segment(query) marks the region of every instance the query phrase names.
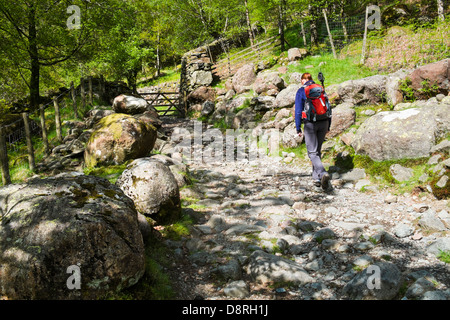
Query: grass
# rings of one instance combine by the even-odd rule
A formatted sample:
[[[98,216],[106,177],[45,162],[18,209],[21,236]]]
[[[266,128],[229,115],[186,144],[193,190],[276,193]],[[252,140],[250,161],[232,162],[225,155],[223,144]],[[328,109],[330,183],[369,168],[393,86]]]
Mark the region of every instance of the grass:
[[[450,264],[450,251],[444,251],[440,250],[440,252],[437,257],[439,257],[437,258],[447,264]]]
[[[179,81],[180,79],[180,72],[177,67],[177,70],[171,69],[166,69],[161,71],[161,76],[159,77],[151,77],[150,79],[146,78],[141,79],[141,80],[138,84],[138,88],[143,88],[149,86],[157,86],[162,83]]]
[[[190,229],[194,223],[193,219],[189,216],[187,215],[183,215],[181,219],[175,223],[169,226],[166,226],[162,231],[162,235],[166,238],[177,241],[181,240],[184,237],[188,236],[190,233]]]
[[[318,56],[309,56],[300,61],[296,64],[292,64],[288,66],[288,72],[285,80],[288,81],[290,74],[297,72],[302,73],[307,72],[312,74],[314,80],[318,82],[317,77],[318,73],[322,72],[325,78],[325,86],[329,86],[335,84],[339,84],[345,81],[359,79],[377,74],[377,72],[373,71],[366,67],[359,65],[358,58],[349,56],[339,59],[334,59],[333,54],[328,53]]]

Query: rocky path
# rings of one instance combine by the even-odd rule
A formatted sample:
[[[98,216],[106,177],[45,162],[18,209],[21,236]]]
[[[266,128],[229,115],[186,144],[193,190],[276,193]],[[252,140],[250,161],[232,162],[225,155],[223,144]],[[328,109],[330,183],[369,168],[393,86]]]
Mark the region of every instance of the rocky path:
[[[409,195],[396,196],[390,190],[359,192],[354,188],[358,181],[334,176],[331,189],[326,192],[313,185],[310,175],[311,169],[308,161],[297,159],[287,165],[282,157],[266,157],[253,161],[210,163],[191,161],[187,163],[195,184],[180,191],[185,204],[184,213],[190,215],[195,222],[189,236],[179,241],[165,241],[175,254],[177,261],[172,265],[179,299],[192,299],[200,297],[204,299],[359,299],[370,297],[380,299],[450,299],[450,266],[436,257],[440,250],[449,250],[449,237],[450,217],[447,201],[437,201],[427,196]],[[191,127],[193,122],[165,124],[168,134],[175,126]],[[201,199],[195,201],[185,199]]]

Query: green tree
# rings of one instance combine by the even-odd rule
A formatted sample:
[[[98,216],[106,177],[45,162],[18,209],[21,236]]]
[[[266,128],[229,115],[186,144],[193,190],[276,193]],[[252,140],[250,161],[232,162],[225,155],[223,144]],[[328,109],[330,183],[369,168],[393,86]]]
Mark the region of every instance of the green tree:
[[[65,62],[75,57],[89,54],[82,50],[86,48],[94,48],[88,45],[97,42],[99,35],[104,30],[109,29],[113,20],[109,19],[128,4],[123,0],[93,0],[89,1],[79,0],[68,1],[58,0],[0,0],[0,19],[2,23],[0,30],[2,41],[0,45],[0,54],[19,75],[28,88],[30,105],[30,109],[36,109],[40,103],[41,75],[42,68],[53,67]],[[76,5],[80,10],[80,25],[72,28],[73,11],[68,11],[68,6]],[[2,78],[2,83],[7,80]]]

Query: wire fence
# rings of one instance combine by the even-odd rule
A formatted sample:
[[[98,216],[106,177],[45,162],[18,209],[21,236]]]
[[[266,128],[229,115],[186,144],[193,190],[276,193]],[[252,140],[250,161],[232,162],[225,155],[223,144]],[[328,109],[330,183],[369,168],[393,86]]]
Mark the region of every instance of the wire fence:
[[[45,147],[45,154],[39,157],[48,156],[51,151],[51,148],[64,143],[63,130],[63,121],[68,120],[78,120],[81,114],[85,113],[89,107],[93,105],[95,96],[101,100],[106,90],[103,78],[97,79],[90,77],[86,79],[81,79],[79,87],[75,87],[72,81],[69,88],[62,89],[55,95],[49,98],[49,101],[42,105],[36,110],[12,114],[9,115],[10,121],[6,123],[0,124],[0,165],[2,170],[0,170],[0,181],[3,185],[11,182],[10,170],[16,172],[31,170],[35,167],[34,153],[36,149]],[[27,141],[31,141],[32,149],[30,149],[30,143]],[[50,139],[49,132],[52,132]]]
[[[339,51],[351,43],[363,39],[365,26],[365,14],[361,14],[348,17],[328,17],[326,22],[325,17],[321,17],[314,22],[316,26],[317,37],[316,41],[320,46],[321,51],[331,52],[332,48],[330,40],[330,35],[331,35],[335,49]],[[293,21],[294,28],[297,30],[297,36],[291,41],[294,43],[289,43],[290,47],[295,46],[310,48],[314,45],[312,40],[313,36],[312,31],[314,28],[311,21],[297,22],[299,21]],[[327,21],[329,29],[330,29],[330,34],[328,32],[327,25]]]

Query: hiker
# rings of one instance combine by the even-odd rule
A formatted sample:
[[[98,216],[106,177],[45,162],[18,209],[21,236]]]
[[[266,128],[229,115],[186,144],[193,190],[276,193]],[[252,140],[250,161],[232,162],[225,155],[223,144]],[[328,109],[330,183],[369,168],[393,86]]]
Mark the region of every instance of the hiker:
[[[312,162],[313,170],[312,177],[316,186],[320,186],[325,190],[328,188],[330,177],[323,165],[321,159],[321,150],[326,134],[330,129],[331,123],[331,109],[322,86],[315,84],[310,73],[304,73],[301,78],[302,87],[297,92],[295,102],[295,118],[297,133],[300,137],[304,135],[308,156]],[[311,96],[307,100],[307,91],[309,95],[314,87],[322,90],[322,98],[325,97],[327,107],[324,108],[327,110],[325,115],[317,115],[315,110],[320,108],[311,108],[312,104]],[[301,127],[303,121],[304,123],[303,133]],[[320,105],[325,105],[322,101]]]

